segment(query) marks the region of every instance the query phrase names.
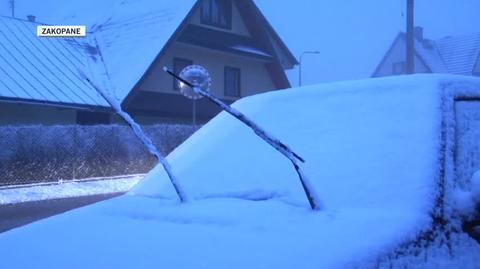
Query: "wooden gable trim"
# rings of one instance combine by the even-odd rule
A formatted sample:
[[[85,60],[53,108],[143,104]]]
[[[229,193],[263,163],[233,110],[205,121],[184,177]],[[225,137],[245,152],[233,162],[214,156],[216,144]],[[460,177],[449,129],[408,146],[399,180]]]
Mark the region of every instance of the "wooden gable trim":
[[[189,24],[182,30],[182,32],[176,40],[178,42],[201,47],[216,50],[248,57],[253,57],[265,61],[271,61],[274,59],[269,55],[264,55],[237,50],[232,46],[239,45],[244,45],[260,51],[270,53],[267,49],[262,47],[257,40],[246,36],[212,29],[197,25]]]
[[[234,0],[240,10],[241,7],[245,11],[251,11],[245,13],[248,17],[247,21],[244,19],[245,23],[251,24],[250,18],[257,22],[257,29],[259,25],[264,25],[267,31],[271,33],[273,38],[274,38],[286,53],[290,61],[295,65],[299,64],[296,58],[292,53],[269,22],[260,10],[252,0]]]
[[[252,0],[240,0],[235,2],[245,24],[248,30],[254,39],[258,40],[262,46],[268,49],[268,52],[272,54],[274,59],[273,63],[268,63],[265,65],[269,74],[273,81],[276,88],[281,89],[286,88],[290,88],[291,86],[281,64],[280,65],[279,58],[274,49],[271,41],[266,31],[261,27],[257,27],[260,25],[268,25],[266,20],[255,5]],[[285,45],[285,48],[297,64],[299,63],[296,60]],[[284,45],[281,39],[280,42]],[[275,34],[278,39],[279,37]]]
[[[30,99],[21,98],[15,97],[0,97],[0,103],[4,102],[5,103],[20,104],[27,105],[46,106],[59,108],[66,109],[78,110],[113,113],[115,111],[111,107],[107,107],[94,105],[80,104],[74,104],[61,102]]]
[[[292,87],[284,71],[282,66],[278,63],[268,63],[264,65],[266,66],[266,68],[272,79],[277,90],[278,89],[284,89]]]

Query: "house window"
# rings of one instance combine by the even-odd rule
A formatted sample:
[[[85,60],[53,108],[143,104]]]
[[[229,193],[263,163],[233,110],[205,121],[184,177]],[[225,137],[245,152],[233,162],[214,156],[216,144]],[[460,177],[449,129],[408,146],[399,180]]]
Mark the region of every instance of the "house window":
[[[231,29],[231,21],[232,5],[230,0],[203,0],[201,8],[201,23],[222,28],[227,29]]]
[[[173,61],[173,72],[177,75],[179,75],[182,70],[186,67],[193,64],[193,61],[186,59],[178,58],[174,58]],[[173,87],[174,91],[178,91],[179,89],[179,87],[177,79],[173,78]]]
[[[224,76],[225,85],[224,86],[225,92],[225,96],[234,97],[240,97],[241,93],[240,82],[240,69],[231,67],[225,67]]]
[[[392,72],[394,75],[405,74],[406,72],[406,64],[403,60],[402,62],[397,62],[393,63],[392,68]]]
[[[101,112],[81,111],[77,111],[76,122],[80,125],[88,125],[105,124],[109,124],[110,122],[110,114],[108,113]]]

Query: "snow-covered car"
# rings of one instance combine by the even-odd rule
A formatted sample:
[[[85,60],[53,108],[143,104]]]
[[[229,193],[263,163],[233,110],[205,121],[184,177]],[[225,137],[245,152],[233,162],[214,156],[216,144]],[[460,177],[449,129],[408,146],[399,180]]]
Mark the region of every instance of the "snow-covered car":
[[[0,234],[0,268],[479,268],[480,244],[461,229],[464,222],[474,220],[480,195],[480,79],[445,75],[412,75],[317,85],[272,92],[242,99],[233,105],[287,144],[306,160],[302,166],[323,205],[322,211],[311,210],[296,174],[289,161],[228,114],[222,113],[209,122],[168,156],[174,172],[189,199],[188,203],[180,203],[161,165],[155,168],[126,195],[79,209]]]

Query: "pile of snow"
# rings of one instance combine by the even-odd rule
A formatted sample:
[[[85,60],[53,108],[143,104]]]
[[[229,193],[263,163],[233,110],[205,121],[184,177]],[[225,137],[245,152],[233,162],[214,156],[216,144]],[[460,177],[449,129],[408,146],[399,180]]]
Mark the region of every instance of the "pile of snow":
[[[128,191],[143,178],[144,175],[131,175],[125,176],[103,178],[94,178],[79,180],[75,180],[61,181],[57,183],[36,184],[28,185],[11,186],[0,188],[0,205],[11,204],[35,201],[58,199],[102,194],[119,193],[123,193]]]
[[[442,133],[450,105],[458,89],[472,93],[480,93],[480,80],[452,76],[416,75],[319,85],[267,93],[240,100],[235,106],[289,146],[307,161],[302,166],[326,208],[316,213],[310,210],[294,169],[286,158],[258,138],[246,127],[229,115],[222,113],[208,123],[168,156],[174,172],[192,202],[179,204],[169,180],[161,166],[157,166],[127,195],[86,207],[18,229],[0,235],[0,249],[5,258],[0,260],[0,268],[50,267],[91,268],[361,268],[400,266],[413,267],[421,259],[427,268],[438,266],[473,268],[480,252],[480,245],[460,234],[452,242],[450,253],[462,253],[461,260],[456,256],[445,256],[444,240],[437,239],[427,248],[406,252],[400,256],[391,256],[399,247],[415,240],[422,233],[432,229],[437,198],[441,193],[441,155],[451,142],[444,143]],[[445,185],[446,197],[451,200],[458,188],[452,182]],[[447,219],[454,217],[455,203],[449,200],[445,204],[449,207]]]

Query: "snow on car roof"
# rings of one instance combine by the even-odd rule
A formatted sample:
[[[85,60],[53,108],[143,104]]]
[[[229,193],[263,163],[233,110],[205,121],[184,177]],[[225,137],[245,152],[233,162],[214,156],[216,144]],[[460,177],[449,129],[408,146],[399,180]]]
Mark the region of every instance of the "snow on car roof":
[[[378,264],[380,258],[432,227],[432,215],[439,192],[440,169],[439,162],[442,152],[442,127],[447,113],[445,104],[458,93],[467,96],[480,95],[480,79],[437,75],[414,75],[325,84],[265,93],[240,100],[233,105],[288,145],[307,161],[302,166],[325,206],[323,211],[311,212],[295,172],[284,157],[255,136],[251,131],[228,114],[222,113],[209,122],[168,156],[174,172],[193,202],[178,204],[168,178],[159,165],[153,169],[128,195],[83,208],[18,229],[0,235],[0,248],[7,259],[0,259],[0,267],[10,268],[33,267],[60,267],[66,264],[71,268],[132,268],[371,268]],[[480,251],[468,238],[460,237],[451,247],[451,253],[460,253],[471,258],[461,260],[462,265],[473,264]],[[469,252],[461,251],[463,244],[468,244]],[[450,257],[439,252],[436,257]],[[406,266],[414,260],[405,260]]]
[[[71,38],[37,38],[36,29],[39,24],[17,19],[0,16],[0,48],[2,52],[0,56],[0,73],[2,78],[0,82],[0,98],[15,101],[31,101],[52,103],[66,105],[87,105],[108,107],[106,101],[89,85],[78,76],[78,69],[88,70],[88,57],[96,57],[95,50],[84,41]]]

